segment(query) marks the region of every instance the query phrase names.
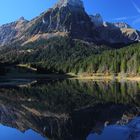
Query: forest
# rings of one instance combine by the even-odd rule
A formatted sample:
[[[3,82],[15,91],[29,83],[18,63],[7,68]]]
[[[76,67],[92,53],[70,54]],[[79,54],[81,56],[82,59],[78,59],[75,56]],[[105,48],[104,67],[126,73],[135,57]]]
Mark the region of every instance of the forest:
[[[86,73],[91,75],[97,73],[101,73],[105,75],[111,75],[109,74],[119,75],[117,74],[126,75],[139,75],[140,73],[140,43],[135,43],[128,46],[122,47],[124,48],[117,49],[103,45],[96,44],[92,43],[88,43],[83,41],[77,40],[72,40],[71,38],[65,37],[57,37],[50,39],[46,40],[42,40],[35,42],[26,44],[23,46],[19,46],[18,43],[15,45],[10,47],[6,50],[3,50],[3,53],[0,53],[0,61],[3,63],[26,64],[28,64],[32,67],[37,68],[38,72],[41,73],[70,73],[79,74]]]

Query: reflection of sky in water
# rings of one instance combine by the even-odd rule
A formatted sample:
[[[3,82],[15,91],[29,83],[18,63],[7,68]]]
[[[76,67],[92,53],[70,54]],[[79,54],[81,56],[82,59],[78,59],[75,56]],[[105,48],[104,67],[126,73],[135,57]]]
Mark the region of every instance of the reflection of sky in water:
[[[88,140],[127,140],[129,136],[129,129],[127,129],[127,127],[114,126],[110,126],[108,127],[107,127],[104,129],[102,134],[101,135],[95,134],[90,134],[87,139]]]
[[[140,140],[140,117],[138,117],[134,119],[129,123],[125,126],[111,125],[105,128],[104,129],[101,135],[95,134],[90,134],[87,138],[87,140]]]
[[[38,134],[31,130],[29,130],[24,133],[23,133],[18,130],[11,128],[1,125],[0,126],[0,140],[48,140],[44,138],[43,138]]]

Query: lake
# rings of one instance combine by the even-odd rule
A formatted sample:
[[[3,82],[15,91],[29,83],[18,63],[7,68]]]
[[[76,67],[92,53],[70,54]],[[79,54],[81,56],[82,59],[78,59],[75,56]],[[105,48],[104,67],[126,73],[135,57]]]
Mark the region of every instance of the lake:
[[[140,82],[130,81],[106,81],[102,80],[98,81],[88,80],[64,80],[26,79],[8,79],[4,81],[0,80],[0,139],[7,140],[66,140],[140,140],[140,120],[139,116],[140,108]]]

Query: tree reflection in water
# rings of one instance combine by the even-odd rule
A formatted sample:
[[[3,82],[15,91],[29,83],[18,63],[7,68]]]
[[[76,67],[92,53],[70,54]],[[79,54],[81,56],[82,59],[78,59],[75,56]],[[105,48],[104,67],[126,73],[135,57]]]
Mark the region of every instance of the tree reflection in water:
[[[26,87],[0,87],[0,104],[1,124],[16,128],[22,131],[27,131],[25,130],[31,129],[39,133],[44,137],[54,140],[85,140],[90,132],[100,132],[104,126],[105,122],[108,122],[108,124],[113,124],[117,122],[119,124],[123,124],[127,122],[139,113],[139,103],[140,93],[139,95],[140,87],[140,83],[136,82],[128,82],[106,81],[84,81],[72,80],[50,81],[43,81],[38,80],[38,82]]]

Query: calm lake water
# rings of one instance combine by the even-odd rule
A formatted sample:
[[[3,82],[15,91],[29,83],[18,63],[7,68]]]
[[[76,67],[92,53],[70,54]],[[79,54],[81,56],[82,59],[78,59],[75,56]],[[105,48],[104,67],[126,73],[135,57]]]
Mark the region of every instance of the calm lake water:
[[[5,82],[0,81],[0,139],[5,140],[73,140],[140,140],[140,120],[139,116],[140,108],[140,82],[130,82],[121,81],[123,82],[111,81],[105,81],[65,80],[26,80],[14,79],[12,84],[12,80],[5,80]]]

